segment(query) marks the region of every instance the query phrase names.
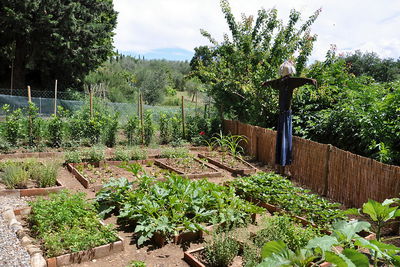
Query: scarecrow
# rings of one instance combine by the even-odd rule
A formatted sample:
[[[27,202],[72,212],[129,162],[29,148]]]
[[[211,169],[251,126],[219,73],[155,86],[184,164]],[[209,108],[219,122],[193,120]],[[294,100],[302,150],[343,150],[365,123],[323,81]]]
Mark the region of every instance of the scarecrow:
[[[279,90],[279,115],[277,129],[276,149],[275,158],[275,164],[280,164],[280,173],[284,175],[284,166],[292,164],[292,115],[291,106],[293,90],[306,84],[313,84],[317,89],[317,83],[315,79],[311,79],[299,77],[292,77],[292,74],[297,74],[292,60],[286,61],[280,66],[279,75],[281,78],[261,83],[263,87],[268,86],[276,90]]]

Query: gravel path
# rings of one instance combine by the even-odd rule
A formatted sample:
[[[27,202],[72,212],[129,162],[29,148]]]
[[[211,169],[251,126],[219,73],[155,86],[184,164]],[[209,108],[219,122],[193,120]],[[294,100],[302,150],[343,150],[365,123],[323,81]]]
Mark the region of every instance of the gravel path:
[[[30,256],[27,251],[20,246],[20,242],[16,235],[5,222],[2,217],[1,213],[6,206],[17,208],[28,206],[26,202],[27,198],[20,198],[8,197],[0,196],[0,267],[26,267],[31,266],[30,260]]]

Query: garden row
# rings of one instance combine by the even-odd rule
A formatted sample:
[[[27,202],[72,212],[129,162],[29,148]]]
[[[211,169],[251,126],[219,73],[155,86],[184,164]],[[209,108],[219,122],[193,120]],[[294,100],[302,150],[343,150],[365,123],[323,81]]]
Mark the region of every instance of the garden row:
[[[72,114],[58,106],[58,113],[47,120],[39,117],[38,108],[31,101],[28,108],[22,110],[18,109],[13,112],[10,111],[10,106],[6,103],[2,108],[5,113],[5,119],[0,125],[1,144],[0,149],[3,153],[9,153],[18,148],[24,148],[30,151],[40,152],[52,147],[69,149],[81,146],[91,146],[100,143],[113,148],[116,144],[133,145],[170,144],[174,146],[180,146],[186,142],[190,142],[199,145],[204,145],[204,140],[208,140],[211,136],[220,131],[221,122],[216,118],[212,119],[198,116],[185,116],[185,126],[183,126],[183,118],[181,113],[163,113],[157,114],[159,118],[157,122],[153,119],[153,111],[145,110],[142,121],[135,115],[128,118],[125,124],[121,126],[119,113],[97,100],[94,104],[92,114],[90,110],[89,103],[85,103],[79,110]]]

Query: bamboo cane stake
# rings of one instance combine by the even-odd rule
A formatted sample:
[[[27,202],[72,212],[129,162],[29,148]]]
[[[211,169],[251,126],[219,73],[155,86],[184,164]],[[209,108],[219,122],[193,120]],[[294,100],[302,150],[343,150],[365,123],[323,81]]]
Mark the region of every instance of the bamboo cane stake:
[[[184,96],[182,96],[182,123],[183,135],[183,139],[186,139],[185,130],[185,120],[184,105]]]
[[[142,141],[142,145],[144,142],[144,129],[143,124],[144,126],[143,121],[143,105],[142,94],[140,94],[140,111],[141,123],[141,127]]]
[[[55,91],[54,106],[54,114],[56,117],[57,113],[57,80],[55,80]]]

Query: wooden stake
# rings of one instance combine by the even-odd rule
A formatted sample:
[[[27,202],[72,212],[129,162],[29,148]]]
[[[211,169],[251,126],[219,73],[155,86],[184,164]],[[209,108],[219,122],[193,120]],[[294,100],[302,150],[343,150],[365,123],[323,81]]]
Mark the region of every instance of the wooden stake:
[[[209,96],[209,102],[208,113],[208,117],[210,120],[211,116],[210,118],[211,103],[211,96]]]
[[[90,87],[90,117],[92,120],[93,116],[93,90],[91,86]]]
[[[57,113],[57,80],[55,80],[55,91],[54,106],[54,114],[56,117]]]
[[[31,92],[29,84],[27,87],[28,93],[28,103],[31,102]]]
[[[183,135],[183,139],[187,138],[186,137],[185,132],[185,120],[184,105],[184,98],[182,95],[182,125]]]
[[[141,124],[141,128],[142,140],[142,144],[144,144],[144,129],[143,124],[144,126],[143,119],[143,105],[142,94],[140,94],[140,110]]]

